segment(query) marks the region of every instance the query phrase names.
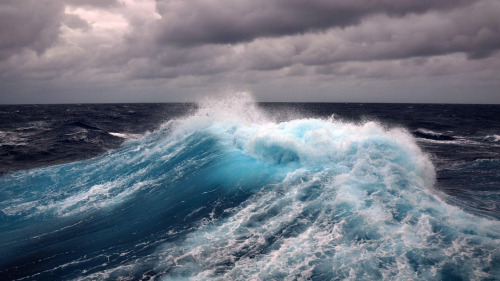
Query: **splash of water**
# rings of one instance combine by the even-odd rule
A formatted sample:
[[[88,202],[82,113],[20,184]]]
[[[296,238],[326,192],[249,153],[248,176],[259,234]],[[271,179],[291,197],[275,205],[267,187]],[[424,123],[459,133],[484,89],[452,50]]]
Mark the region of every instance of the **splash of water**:
[[[56,268],[45,268],[46,272],[61,272],[79,280],[160,278],[164,280],[376,280],[497,280],[500,275],[500,223],[475,217],[443,202],[433,187],[435,179],[434,167],[406,130],[385,128],[374,122],[354,124],[331,119],[298,119],[280,123],[260,112],[248,95],[241,94],[224,99],[204,100],[194,115],[169,122],[157,131],[127,143],[118,150],[92,160],[16,173],[1,180],[3,194],[9,193],[9,199],[2,201],[0,208],[12,229],[4,233],[14,234],[19,228],[28,233],[7,242],[15,246],[73,228],[70,223],[92,216],[91,226],[109,231],[86,231],[79,239],[88,242],[94,252],[82,250]],[[39,220],[51,222],[54,227],[41,230],[32,228]],[[70,264],[81,270],[72,275],[61,269]],[[104,254],[108,261],[103,265],[98,262]],[[118,245],[115,238],[129,241]],[[103,242],[94,242],[97,236]]]

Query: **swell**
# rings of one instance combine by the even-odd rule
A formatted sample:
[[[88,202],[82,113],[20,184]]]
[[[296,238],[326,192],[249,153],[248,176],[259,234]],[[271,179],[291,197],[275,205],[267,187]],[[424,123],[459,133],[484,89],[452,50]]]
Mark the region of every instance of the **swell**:
[[[68,267],[56,268],[70,260],[77,269],[87,271],[91,268],[100,269],[128,259],[123,253],[129,252],[147,254],[158,241],[176,238],[172,233],[183,233],[198,224],[201,218],[220,216],[224,210],[237,204],[249,196],[253,189],[260,187],[270,181],[279,181],[280,175],[270,168],[235,150],[223,146],[216,137],[207,132],[172,133],[172,127],[176,124],[172,122],[165,125],[162,129],[139,140],[127,143],[119,149],[91,160],[14,173],[1,178],[2,211],[0,241],[2,266],[9,277],[20,277],[43,272],[50,275],[57,274],[73,276]],[[104,263],[109,256],[116,258]]]
[[[402,129],[387,129],[373,122],[355,124],[329,119],[297,119],[286,122],[274,122],[240,97],[229,101],[208,101],[192,116],[166,123],[162,128],[139,139],[127,141],[118,149],[90,160],[12,173],[1,178],[0,273],[8,279],[24,278],[42,280],[66,279],[179,280],[250,280],[254,279],[301,280],[368,279],[414,280],[474,279],[497,280],[500,275],[500,227],[497,221],[476,217],[441,201],[442,195],[433,189],[435,174],[433,165],[416,144],[411,134]]]
[[[157,129],[164,122],[186,114],[194,109],[194,104],[82,104],[60,105],[32,105],[0,106],[0,175],[12,171],[31,168],[56,165],[88,159],[119,147],[125,139],[137,137]]]

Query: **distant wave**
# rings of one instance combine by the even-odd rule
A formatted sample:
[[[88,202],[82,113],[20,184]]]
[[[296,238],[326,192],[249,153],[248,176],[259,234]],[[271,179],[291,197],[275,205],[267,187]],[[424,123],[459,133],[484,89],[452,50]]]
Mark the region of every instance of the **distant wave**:
[[[109,132],[109,134],[114,136],[126,139],[136,139],[141,137],[143,135],[137,134],[121,133]]]
[[[159,130],[129,141],[116,150],[90,160],[62,165],[16,172],[0,178],[1,212],[0,252],[3,262],[0,273],[14,276],[21,269],[30,276],[61,276],[65,279],[92,280],[134,280],[152,278],[164,280],[384,280],[452,280],[481,279],[498,280],[500,273],[500,222],[476,217],[443,202],[434,188],[435,170],[427,156],[418,147],[412,134],[403,129],[387,129],[374,122],[356,124],[330,119],[298,119],[279,123],[255,108],[247,94],[230,98],[203,101],[194,115],[167,122]],[[18,256],[18,247],[24,247],[26,252],[45,253],[48,262],[24,263],[30,256]],[[418,129],[412,133],[434,138],[445,137]]]
[[[493,134],[495,135],[489,135],[484,138],[484,140],[492,142],[499,142],[500,140],[500,135]]]
[[[424,129],[419,129],[414,131],[413,130],[413,135],[418,138],[422,138],[434,140],[445,141],[455,140],[456,138],[452,136],[450,136],[443,134]]]

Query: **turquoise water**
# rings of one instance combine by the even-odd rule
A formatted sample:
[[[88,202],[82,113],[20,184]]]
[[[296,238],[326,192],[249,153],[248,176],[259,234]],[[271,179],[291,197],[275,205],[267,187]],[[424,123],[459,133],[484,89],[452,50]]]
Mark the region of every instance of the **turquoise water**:
[[[0,178],[0,244],[1,274],[11,279],[20,278],[43,280],[310,280],[500,280],[500,225],[498,221],[474,216],[446,203],[446,196],[435,189],[435,169],[428,156],[416,145],[414,137],[404,129],[389,129],[375,122],[350,123],[332,118],[295,118],[286,122],[278,122],[242,100],[207,102],[193,115],[167,122],[160,129],[124,143],[121,147],[92,159],[68,164],[14,172]]]

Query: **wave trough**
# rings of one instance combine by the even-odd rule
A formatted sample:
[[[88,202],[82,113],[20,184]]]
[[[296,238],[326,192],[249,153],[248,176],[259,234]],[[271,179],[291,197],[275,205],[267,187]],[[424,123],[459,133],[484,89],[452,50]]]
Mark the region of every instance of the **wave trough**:
[[[355,124],[333,119],[298,118],[284,122],[273,121],[252,105],[250,99],[238,97],[228,101],[206,101],[194,116],[167,122],[162,128],[139,139],[130,139],[118,149],[90,160],[12,173],[0,178],[1,246],[2,274],[14,278],[29,271],[28,278],[48,279],[57,275],[66,279],[91,280],[381,280],[500,280],[500,222],[476,217],[444,202],[443,195],[434,190],[435,170],[427,156],[419,149],[410,133],[403,129],[387,129],[374,122]],[[44,256],[46,260],[27,265],[28,254]]]

